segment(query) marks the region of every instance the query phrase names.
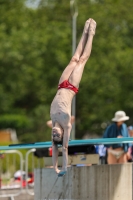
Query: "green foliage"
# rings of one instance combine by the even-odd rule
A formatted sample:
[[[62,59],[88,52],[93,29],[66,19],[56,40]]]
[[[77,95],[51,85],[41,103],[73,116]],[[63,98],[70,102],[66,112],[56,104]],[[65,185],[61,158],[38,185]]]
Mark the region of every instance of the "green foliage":
[[[10,127],[16,129],[21,129],[26,128],[30,126],[30,122],[28,118],[26,117],[28,116],[16,115],[7,115],[9,114],[5,115],[7,114],[0,116],[0,128],[3,129],[3,128],[5,129]]]
[[[2,129],[8,125],[17,129],[19,140],[25,142],[29,142],[50,140],[50,130],[46,125],[46,121],[50,119],[49,111],[50,105],[56,92],[59,78],[64,68],[69,62],[72,52],[72,16],[70,10],[70,1],[57,0],[41,1],[38,7],[27,7],[24,0],[15,0],[9,1],[5,0],[0,2],[0,11],[1,15],[0,22],[0,97],[0,125]],[[86,65],[80,86],[78,95],[76,97],[76,137],[80,138],[86,133],[97,133],[101,136],[104,131],[102,127],[103,122],[109,124],[116,110],[124,110],[130,117],[128,124],[132,124],[133,116],[133,105],[132,103],[133,95],[131,91],[133,83],[133,57],[132,59],[133,51],[133,27],[132,10],[133,2],[120,0],[92,0],[86,1],[82,1],[77,1],[78,8],[77,29],[77,44],[81,35],[85,21],[90,17],[94,18],[97,23],[97,29],[93,44],[92,54]],[[21,117],[15,119],[13,116],[19,116]]]
[[[132,3],[131,1],[124,5],[124,1],[115,1],[115,2],[107,0],[108,1],[96,1],[89,7],[89,3],[85,5],[89,11],[89,16],[93,17],[97,22],[97,29],[96,34],[93,45],[92,54],[89,61],[86,66],[84,75],[81,82],[79,94],[77,96],[77,118],[79,118],[77,121],[77,126],[78,136],[82,136],[81,135],[82,130],[92,133],[98,133],[101,135],[103,131],[102,127],[102,123],[105,122],[106,124],[110,123],[113,117],[114,113],[118,110],[125,110],[130,117],[128,124],[132,124],[133,115],[132,114],[133,105],[132,102],[133,95],[131,94],[132,76],[132,70],[133,66],[132,61],[133,46],[131,42],[132,38],[132,32],[131,7]],[[81,13],[84,6],[81,1],[79,4],[79,12]],[[79,18],[87,17],[86,8],[84,11],[84,15],[80,15]]]

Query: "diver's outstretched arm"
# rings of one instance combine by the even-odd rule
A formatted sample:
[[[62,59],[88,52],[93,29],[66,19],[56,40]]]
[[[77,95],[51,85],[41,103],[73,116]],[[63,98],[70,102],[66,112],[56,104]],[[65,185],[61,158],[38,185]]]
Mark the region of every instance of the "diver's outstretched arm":
[[[70,135],[71,130],[72,126],[70,123],[68,126],[64,128],[63,143],[62,152],[63,156],[62,165],[62,170],[60,171],[67,171],[68,159],[68,146]]]
[[[58,169],[58,152],[59,154],[58,149],[57,144],[56,146],[53,142],[52,149],[52,160],[54,169],[57,174],[61,171]]]

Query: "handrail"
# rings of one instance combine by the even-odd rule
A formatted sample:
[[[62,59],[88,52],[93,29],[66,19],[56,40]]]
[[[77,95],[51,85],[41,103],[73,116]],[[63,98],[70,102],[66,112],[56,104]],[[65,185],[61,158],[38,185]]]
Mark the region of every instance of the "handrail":
[[[23,169],[23,156],[21,152],[17,150],[7,150],[9,151],[5,151],[4,154],[10,154],[15,153],[19,155],[20,157],[20,169],[22,173]],[[21,194],[23,190],[22,183],[22,178],[21,178],[20,182],[21,180],[20,184],[21,183],[19,190],[20,189],[18,193],[12,194],[13,193],[9,194],[6,194],[0,195],[0,197],[9,197],[12,199],[10,200],[14,200],[14,198],[12,197],[17,196]]]
[[[28,178],[28,162],[29,154],[36,151],[36,149],[32,149],[30,150],[26,153],[26,157],[25,162],[26,160],[25,164],[26,176],[26,181]],[[34,192],[30,192],[28,188],[28,184],[26,184],[26,190],[28,194],[33,195],[34,195]]]

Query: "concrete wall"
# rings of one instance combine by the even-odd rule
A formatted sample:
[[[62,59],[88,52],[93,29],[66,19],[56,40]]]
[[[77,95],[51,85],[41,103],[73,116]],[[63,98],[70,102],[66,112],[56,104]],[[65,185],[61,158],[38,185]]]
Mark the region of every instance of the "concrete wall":
[[[34,195],[31,195],[27,193],[26,189],[22,189],[24,190],[17,196],[14,196],[14,194],[18,194],[20,190],[18,189],[9,189],[11,190],[6,189],[4,190],[0,189],[0,195],[0,200],[34,200]],[[32,193],[33,193],[33,189],[29,189],[29,192]],[[6,195],[10,197],[1,197],[2,195]],[[10,194],[13,194],[12,199],[10,195]]]
[[[133,200],[132,195],[132,163],[121,165],[122,164],[113,165],[96,165],[80,167],[72,166],[68,168],[67,174],[63,177],[58,178],[53,169],[48,168],[40,169],[35,169],[35,191],[34,200],[63,199],[74,199],[79,200],[77,199],[84,200]]]

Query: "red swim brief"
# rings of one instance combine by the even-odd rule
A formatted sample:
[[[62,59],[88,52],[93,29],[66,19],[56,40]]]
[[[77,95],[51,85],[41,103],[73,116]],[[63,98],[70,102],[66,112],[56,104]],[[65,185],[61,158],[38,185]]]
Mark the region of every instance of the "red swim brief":
[[[77,88],[70,83],[68,82],[70,81],[66,80],[64,81],[60,84],[58,85],[58,89],[64,88],[69,89],[75,92],[76,93],[78,93],[78,88]]]

